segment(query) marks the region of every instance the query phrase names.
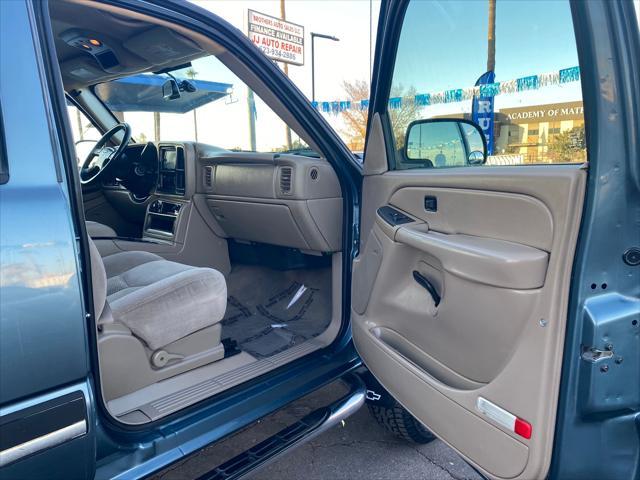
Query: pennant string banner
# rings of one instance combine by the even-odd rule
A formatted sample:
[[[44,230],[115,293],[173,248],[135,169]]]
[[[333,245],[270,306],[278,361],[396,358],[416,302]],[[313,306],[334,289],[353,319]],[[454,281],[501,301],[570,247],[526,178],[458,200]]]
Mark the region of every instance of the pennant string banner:
[[[418,94],[411,98],[395,97],[389,98],[389,108],[393,110],[399,109],[406,103],[421,107],[445,103],[454,103],[472,99],[475,95],[494,96],[539,89],[547,86],[562,85],[580,80],[580,68],[576,66],[557,71],[523,77],[516,79],[460,89],[453,89],[441,92]],[[365,110],[369,109],[369,99],[363,99],[358,101],[335,101],[311,102],[314,108],[324,113],[338,114],[343,111],[352,109]]]

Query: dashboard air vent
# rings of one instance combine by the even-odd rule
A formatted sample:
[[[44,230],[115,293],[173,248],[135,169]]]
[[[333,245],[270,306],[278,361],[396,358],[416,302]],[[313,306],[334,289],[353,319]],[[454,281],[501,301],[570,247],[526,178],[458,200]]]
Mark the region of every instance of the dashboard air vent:
[[[283,194],[291,194],[292,190],[292,167],[282,167],[280,170],[280,192]]]
[[[211,188],[213,185],[213,173],[214,167],[210,166],[206,166],[205,168],[204,166],[204,183],[206,187]]]

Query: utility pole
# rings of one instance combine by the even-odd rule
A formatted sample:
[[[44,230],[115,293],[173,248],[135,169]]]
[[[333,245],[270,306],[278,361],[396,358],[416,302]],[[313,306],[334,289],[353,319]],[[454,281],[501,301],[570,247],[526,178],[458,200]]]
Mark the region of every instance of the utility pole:
[[[84,129],[82,123],[82,118],[80,110],[76,108],[77,119],[77,123],[79,134],[79,140],[84,140]]]
[[[255,102],[254,95],[253,91],[249,88],[247,88],[247,103],[248,111],[249,133],[250,151],[256,152],[256,144],[255,121]]]
[[[315,101],[315,66],[314,45],[314,41],[316,37],[330,40],[337,42],[340,40],[337,37],[318,33],[314,32],[311,32],[311,54],[312,76],[312,101]]]
[[[157,144],[160,140],[160,113],[158,112],[153,112],[154,124],[154,133],[155,141]]]
[[[286,141],[287,149],[291,150],[292,146],[291,131],[290,127],[287,124],[285,127],[286,137]],[[285,0],[280,0],[280,10],[281,18],[284,22],[286,19]],[[288,78],[288,63],[282,62],[284,63],[283,68],[285,74]]]
[[[487,67],[487,71],[495,71],[495,46],[496,42],[495,33],[496,9],[496,0],[488,0],[488,48]]]

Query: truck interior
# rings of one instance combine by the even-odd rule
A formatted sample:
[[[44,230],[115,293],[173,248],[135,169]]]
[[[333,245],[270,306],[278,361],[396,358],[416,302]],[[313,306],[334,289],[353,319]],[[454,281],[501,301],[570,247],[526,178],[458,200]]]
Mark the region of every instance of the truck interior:
[[[342,256],[342,198],[340,184],[334,170],[289,113],[250,70],[214,41],[174,25],[103,4],[64,0],[50,3],[52,32],[67,101],[85,115],[103,136],[79,162],[79,174],[90,246],[96,335],[103,400],[111,415],[127,425],[151,422],[329,345],[336,338],[341,324]],[[145,111],[186,111],[227,96],[232,86],[185,81],[184,70],[202,58],[212,60],[244,81],[299,137],[300,150],[288,152],[233,151],[195,141],[149,142],[139,138],[115,108]],[[205,124],[200,129],[216,128]]]

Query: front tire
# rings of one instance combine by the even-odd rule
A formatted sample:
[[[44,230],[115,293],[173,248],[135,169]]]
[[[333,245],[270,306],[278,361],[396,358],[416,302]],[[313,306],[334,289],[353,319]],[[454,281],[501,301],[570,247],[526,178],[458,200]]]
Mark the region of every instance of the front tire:
[[[435,435],[428,430],[425,426],[414,417],[403,407],[395,400],[392,406],[384,406],[372,404],[368,404],[369,410],[378,423],[395,435],[407,441],[422,444],[428,443],[436,439]]]

